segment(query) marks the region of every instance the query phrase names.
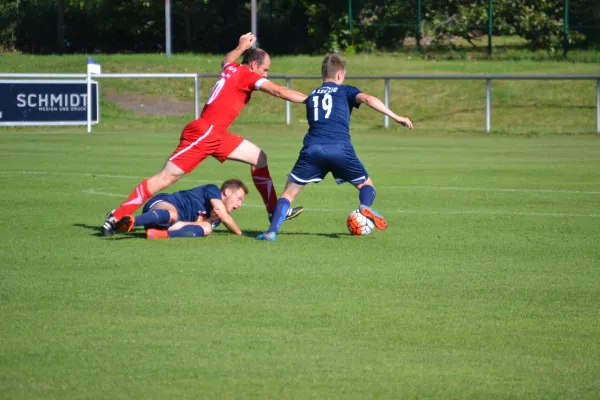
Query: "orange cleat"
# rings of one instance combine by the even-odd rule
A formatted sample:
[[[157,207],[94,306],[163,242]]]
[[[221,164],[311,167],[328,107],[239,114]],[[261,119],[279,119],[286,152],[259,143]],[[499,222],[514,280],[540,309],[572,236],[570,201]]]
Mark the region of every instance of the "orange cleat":
[[[387,222],[384,217],[380,214],[373,210],[369,207],[362,205],[360,207],[360,213],[364,216],[370,219],[374,222],[376,228],[380,230],[385,230],[387,227]]]
[[[115,225],[115,230],[119,231],[123,231],[130,232],[133,228],[135,225],[135,217],[131,216],[132,215],[127,215],[120,219]]]
[[[146,229],[146,233],[147,239],[153,240],[160,239],[165,239],[169,238],[168,234],[168,230],[167,230],[151,228],[147,230]]]

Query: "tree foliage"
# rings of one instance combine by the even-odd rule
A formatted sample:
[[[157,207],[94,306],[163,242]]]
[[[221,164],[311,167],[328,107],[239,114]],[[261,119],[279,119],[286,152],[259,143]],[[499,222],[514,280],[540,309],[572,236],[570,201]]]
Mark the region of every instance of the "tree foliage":
[[[164,52],[165,10],[163,1],[141,0],[0,0],[0,48],[34,53],[91,52]],[[349,16],[349,0],[258,0],[259,44],[274,53],[314,53],[335,50],[366,52],[377,50],[395,50],[403,46],[405,38],[417,36],[417,1],[377,0],[350,0],[353,13]],[[240,34],[250,30],[250,0],[172,0],[172,17],[173,50],[179,52],[223,52],[232,47]],[[554,50],[560,47],[563,39],[564,13],[564,0],[494,0],[493,33],[499,35],[516,35],[525,39],[532,49]],[[468,38],[487,33],[488,13],[487,0],[422,0],[422,26],[429,28],[432,37],[439,41],[451,36]],[[600,0],[570,0],[569,42],[574,46],[600,42]]]

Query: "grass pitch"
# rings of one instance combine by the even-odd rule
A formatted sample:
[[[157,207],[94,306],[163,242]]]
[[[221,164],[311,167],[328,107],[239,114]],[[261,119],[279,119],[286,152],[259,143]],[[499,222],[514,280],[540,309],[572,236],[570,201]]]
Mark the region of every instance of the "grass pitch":
[[[177,142],[179,131],[149,133],[39,134],[20,131],[0,134],[0,202],[3,213],[2,266],[0,270],[0,390],[3,398],[360,398],[600,398],[600,247],[600,141],[593,137],[508,138],[502,137],[397,137],[393,131],[356,129],[353,141],[377,188],[375,207],[389,219],[390,229],[360,239],[346,234],[345,216],[358,205],[356,190],[346,185],[337,187],[331,178],[305,189],[296,203],[307,208],[302,217],[285,223],[276,243],[257,242],[252,237],[267,228],[267,218],[256,190],[252,190],[244,207],[233,214],[250,237],[237,237],[220,231],[205,239],[147,241],[139,231],[109,239],[97,236],[104,214],[122,200],[141,179],[157,171]],[[302,129],[246,124],[234,129],[266,149],[279,192],[301,146]],[[251,184],[247,165],[209,160],[173,189],[238,177]]]

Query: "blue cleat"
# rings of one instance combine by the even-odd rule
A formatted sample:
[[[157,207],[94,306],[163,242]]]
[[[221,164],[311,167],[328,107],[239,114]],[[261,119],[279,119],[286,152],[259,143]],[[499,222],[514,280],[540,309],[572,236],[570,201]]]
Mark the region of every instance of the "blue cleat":
[[[370,208],[370,207],[362,205],[359,208],[361,214],[366,217],[372,220],[373,220],[374,223],[377,229],[384,230],[387,228],[387,222],[383,216]]]
[[[256,240],[262,240],[271,241],[275,241],[277,233],[275,232],[266,232],[262,234],[261,234],[256,237]]]

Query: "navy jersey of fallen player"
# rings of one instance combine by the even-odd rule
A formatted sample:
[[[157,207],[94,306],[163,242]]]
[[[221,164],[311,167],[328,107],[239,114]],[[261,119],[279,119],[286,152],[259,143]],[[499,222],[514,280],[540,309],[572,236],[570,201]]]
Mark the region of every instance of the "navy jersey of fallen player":
[[[306,100],[307,118],[309,124],[309,128],[304,140],[304,146],[308,146],[316,144],[336,144],[351,143],[350,136],[350,116],[353,108],[357,108],[360,106],[356,102],[356,97],[361,91],[355,87],[346,85],[339,85],[333,82],[325,82],[322,86],[314,90]]]
[[[176,207],[178,211],[180,221],[186,221],[193,222],[198,220],[199,218],[204,219],[210,216],[213,208],[210,199],[222,199],[221,193],[218,187],[213,184],[208,184],[188,190],[176,192],[172,194],[173,203]]]
[[[213,209],[210,199],[222,199],[221,193],[218,187],[213,184],[209,184],[178,192],[172,194],[162,193],[155,196],[146,203],[144,207],[144,212],[148,212],[157,202],[164,201],[168,202],[174,205],[178,213],[178,220],[186,222],[195,222],[209,217]]]

